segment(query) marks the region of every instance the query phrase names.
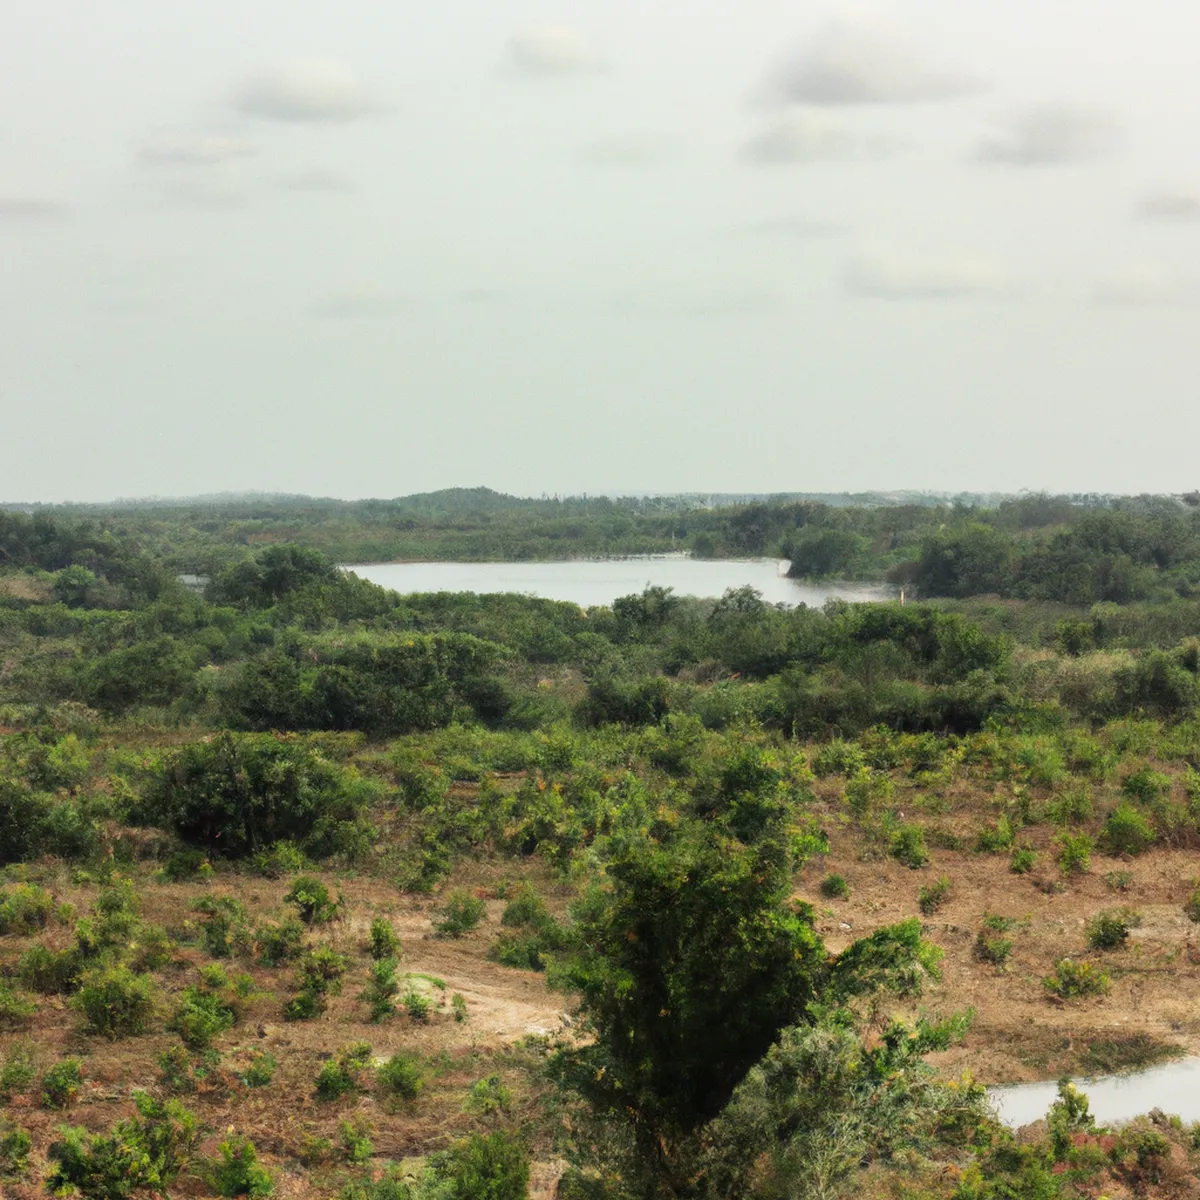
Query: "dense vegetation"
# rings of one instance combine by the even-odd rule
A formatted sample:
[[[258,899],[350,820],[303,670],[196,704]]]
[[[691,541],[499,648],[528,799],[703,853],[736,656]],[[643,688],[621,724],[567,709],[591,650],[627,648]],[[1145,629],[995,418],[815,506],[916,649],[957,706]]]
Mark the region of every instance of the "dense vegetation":
[[[91,1200],[165,1193],[267,1196],[277,1185],[354,1200],[524,1197],[533,1162],[569,1161],[559,1194],[571,1198],[926,1196],[957,1200],[1068,1197],[1181,1185],[1200,1139],[1177,1122],[1138,1123],[1114,1135],[1096,1128],[1083,1097],[1065,1084],[1040,1136],[1017,1140],[993,1120],[978,1082],[929,1065],[969,1034],[971,1013],[924,1010],[943,955],[936,916],[994,866],[1036,896],[1069,897],[1102,876],[1114,897],[1031,980],[1041,1005],[1107,1004],[1137,948],[1140,978],[1175,978],[1184,945],[1140,948],[1133,866],[1200,846],[1200,521],[1185,502],[1024,499],[985,509],[780,502],[702,509],[679,502],[528,502],[472,493],[357,506],[297,501],[0,515],[0,1175],[15,1196],[46,1186]],[[595,609],[510,595],[394,595],[338,570],[332,558],[382,557],[421,543],[426,554],[664,547],[664,536],[704,553],[787,555],[800,571],[902,580],[920,601],[778,609],[748,588],[700,601],[652,587]],[[453,966],[477,944],[489,969],[547,981],[570,1012],[562,1030],[480,1050],[474,1031],[457,1059],[448,1047],[482,1000],[421,969],[392,921],[407,903]],[[1027,915],[987,911],[965,935],[974,967],[998,979],[1035,939]],[[912,878],[900,914],[854,931],[822,906],[850,904],[868,876],[846,879],[845,862]],[[1171,905],[1179,923],[1200,919],[1196,884],[1180,874]],[[1126,1039],[1103,1062],[1149,1061],[1174,1047]],[[175,578],[183,570],[212,575],[202,595]],[[834,841],[854,848],[828,872]],[[305,1096],[302,1126],[283,1115]]]

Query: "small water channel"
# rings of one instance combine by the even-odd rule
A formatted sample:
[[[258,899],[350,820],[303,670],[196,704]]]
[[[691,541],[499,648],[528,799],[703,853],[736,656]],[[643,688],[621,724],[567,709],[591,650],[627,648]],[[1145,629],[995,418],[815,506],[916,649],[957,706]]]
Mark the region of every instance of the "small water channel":
[[[570,602],[586,607],[611,604],[616,598],[640,592],[647,585],[670,587],[679,596],[720,597],[729,589],[749,586],[759,591],[768,603],[819,607],[831,598],[864,601],[891,598],[892,590],[847,583],[810,584],[787,578],[787,561],[773,559],[705,560],[678,554],[668,555],[547,562],[428,562],[355,565],[347,568],[364,579],[403,594],[436,592],[517,593]]]
[[[1200,1120],[1200,1059],[1194,1056],[1136,1073],[1072,1080],[1089,1097],[1091,1114],[1099,1124],[1109,1125],[1142,1115],[1157,1107],[1186,1121]],[[989,1096],[1001,1120],[1010,1127],[1017,1128],[1043,1118],[1057,1095],[1057,1082],[1041,1082],[990,1088]]]

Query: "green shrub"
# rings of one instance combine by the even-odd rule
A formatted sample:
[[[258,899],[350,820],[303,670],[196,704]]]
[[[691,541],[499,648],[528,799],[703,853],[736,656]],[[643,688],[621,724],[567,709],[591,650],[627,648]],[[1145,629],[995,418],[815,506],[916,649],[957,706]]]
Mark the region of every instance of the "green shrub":
[[[1106,872],[1103,878],[1106,885],[1114,892],[1126,892],[1131,888],[1133,880],[1132,875],[1129,871],[1121,870]]]
[[[949,898],[952,886],[948,877],[942,876],[933,884],[920,888],[918,892],[918,905],[922,914],[927,916],[932,915],[940,909]]]
[[[190,1093],[196,1091],[197,1074],[190,1055],[185,1046],[178,1044],[169,1047],[158,1057],[160,1083],[169,1091],[175,1093]]]
[[[493,1073],[478,1080],[470,1087],[463,1111],[476,1116],[488,1116],[507,1112],[512,1102],[512,1091],[504,1084],[499,1074]]]
[[[310,1019],[325,1011],[328,995],[340,994],[347,963],[344,957],[325,947],[320,947],[306,952],[298,962],[295,984],[299,994],[285,1005],[284,1018],[290,1020]]]
[[[864,769],[866,765],[863,752],[857,743],[835,739],[815,749],[812,759],[812,771],[819,779],[837,774],[850,777]]]
[[[325,1062],[315,1080],[315,1091],[318,1098],[327,1101],[337,1099],[346,1094],[364,1091],[363,1075],[371,1063],[372,1049],[370,1043],[359,1041],[346,1046],[333,1058]]]
[[[339,1130],[343,1156],[347,1163],[358,1164],[368,1161],[374,1155],[374,1146],[370,1137],[372,1130],[371,1123],[359,1114],[348,1120],[342,1120],[339,1125]]]
[[[448,1183],[450,1200],[526,1200],[529,1182],[529,1154],[519,1140],[503,1131],[486,1135],[473,1135],[436,1159],[433,1165],[436,1175]]]
[[[20,884],[10,890],[0,893],[0,935],[25,935],[34,933],[44,928],[56,910],[52,896],[42,888],[27,884]]]
[[[978,853],[998,853],[1009,849],[1014,845],[1015,836],[1012,826],[1007,817],[1001,816],[995,824],[984,828],[978,835],[975,848]]]
[[[148,976],[135,974],[124,966],[91,971],[84,976],[81,988],[71,1003],[85,1016],[89,1032],[113,1039],[145,1033],[154,1010],[152,982]]]
[[[850,888],[844,876],[837,874],[829,874],[821,882],[819,889],[822,896],[829,899],[848,899],[850,894]]]
[[[1016,925],[1015,920],[994,914],[985,914],[974,944],[973,953],[977,960],[1002,967],[1007,961],[1013,948],[1013,939],[1007,935]]]
[[[240,1074],[241,1081],[247,1086],[256,1088],[264,1087],[270,1084],[277,1068],[277,1061],[269,1051],[251,1051],[249,1063]]]
[[[394,959],[398,961],[402,954],[400,942],[390,921],[383,917],[377,917],[372,920],[370,927],[370,953],[372,958],[376,960]]]
[[[1087,874],[1090,870],[1090,856],[1094,846],[1092,838],[1085,833],[1079,832],[1073,834],[1063,830],[1056,839],[1058,850],[1057,861],[1061,871],[1065,874]]]
[[[1087,934],[1089,946],[1094,949],[1109,950],[1124,948],[1129,936],[1130,931],[1140,923],[1140,916],[1136,911],[1126,908],[1102,911],[1087,924]]]
[[[163,1193],[190,1161],[198,1138],[195,1118],[177,1100],[158,1102],[144,1092],[135,1092],[136,1117],[118,1121],[109,1135],[90,1135],[78,1127],[63,1127],[61,1140],[50,1145],[49,1158],[56,1164],[46,1181],[47,1188],[56,1194],[76,1189],[84,1200],[119,1200],[142,1192]]]
[[[454,993],[451,1000],[451,1004],[456,1023],[464,1023],[468,1018],[468,1014],[467,1003],[464,996],[459,993]]]
[[[12,990],[7,983],[0,979],[0,1030],[10,1031],[26,1027],[37,1010],[37,1005],[25,997]]]
[[[253,866],[255,872],[269,879],[278,879],[290,874],[296,874],[303,871],[308,865],[307,858],[295,842],[285,840],[275,843],[266,850],[254,855]]]
[[[399,990],[399,983],[396,977],[397,960],[390,958],[376,961],[371,964],[371,972],[367,985],[360,994],[360,998],[366,1001],[370,1009],[370,1020],[375,1023],[384,1020],[396,1011],[395,998]]]
[[[30,1086],[36,1076],[36,1056],[34,1044],[29,1040],[15,1042],[9,1049],[0,1070],[0,1103],[8,1104],[14,1095],[24,1093]]]
[[[923,829],[918,824],[901,824],[893,833],[890,848],[891,856],[910,869],[918,869],[928,864],[929,856],[926,847]]]
[[[424,1085],[424,1074],[418,1059],[414,1056],[399,1051],[377,1069],[377,1080],[385,1092],[406,1101],[412,1101],[416,1099]]]
[[[253,939],[257,947],[259,963],[273,967],[298,958],[303,950],[305,934],[304,927],[297,918],[290,916],[279,922],[269,922],[257,927],[254,932]]]
[[[457,938],[475,929],[479,924],[486,912],[486,903],[464,889],[456,889],[449,893],[446,902],[440,910],[440,915],[433,923],[437,937]]]
[[[1100,836],[1100,842],[1105,851],[1112,856],[1136,856],[1146,851],[1154,844],[1156,837],[1153,825],[1145,815],[1131,804],[1124,803],[1109,814]]]
[[[74,991],[77,986],[84,967],[83,956],[77,947],[54,951],[44,946],[31,946],[19,959],[17,969],[18,976],[25,985],[40,994],[64,994]]]
[[[341,907],[340,901],[334,901],[324,883],[312,876],[301,876],[294,880],[292,887],[284,898],[286,902],[296,904],[301,921],[310,926],[328,923],[337,918]]]
[[[29,1156],[32,1150],[32,1138],[27,1131],[3,1121],[0,1125],[0,1178],[9,1179],[18,1179],[27,1173],[29,1166]]]
[[[41,1082],[43,1107],[54,1109],[64,1109],[70,1106],[77,1097],[83,1081],[82,1064],[80,1059],[68,1057],[52,1065],[44,1074]]]
[[[233,1027],[237,1020],[237,1012],[231,1001],[217,993],[189,986],[184,992],[171,1022],[171,1028],[178,1032],[185,1045],[194,1050],[208,1049],[215,1037]]]
[[[1037,856],[1035,851],[1027,846],[1014,846],[1011,852],[1009,869],[1012,874],[1027,874],[1032,871],[1036,864]]]
[[[274,1179],[272,1173],[258,1162],[256,1150],[252,1141],[245,1137],[235,1137],[221,1142],[219,1146],[220,1159],[211,1164],[208,1172],[210,1184],[218,1196],[228,1198],[248,1196],[253,1200],[270,1196],[274,1188]]]
[[[1094,814],[1094,805],[1091,791],[1086,784],[1078,784],[1069,788],[1046,805],[1046,816],[1051,823],[1060,827],[1071,825],[1077,825],[1090,821]]]
[[[205,897],[194,906],[195,911],[205,914],[206,919],[201,926],[201,943],[207,953],[214,958],[228,958],[248,947],[251,939],[246,923],[247,913],[244,905],[232,897]]]
[[[1184,905],[1184,912],[1188,919],[1195,923],[1200,923],[1200,888],[1196,888],[1190,895]]]
[[[416,1021],[423,1022],[428,1019],[432,1006],[430,999],[423,993],[411,988],[402,996],[402,1002],[410,1018]]]
[[[1051,975],[1043,979],[1043,987],[1049,995],[1065,999],[1102,995],[1109,990],[1111,979],[1098,965],[1088,962],[1077,962],[1065,957],[1057,963]]]
[[[1149,805],[1169,794],[1172,782],[1169,777],[1145,765],[1134,771],[1122,781],[1121,788],[1123,794],[1132,800]]]

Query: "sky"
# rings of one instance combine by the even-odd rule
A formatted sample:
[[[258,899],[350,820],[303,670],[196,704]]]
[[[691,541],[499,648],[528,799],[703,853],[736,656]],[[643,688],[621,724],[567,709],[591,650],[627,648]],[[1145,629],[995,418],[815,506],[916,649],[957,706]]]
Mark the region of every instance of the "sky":
[[[9,0],[0,37],[0,500],[53,501],[258,490],[360,498],[481,484],[517,494],[870,490],[1178,492],[1199,486],[1200,406],[1200,6],[1168,0],[913,0],[875,5],[748,0],[339,0],[120,0]]]

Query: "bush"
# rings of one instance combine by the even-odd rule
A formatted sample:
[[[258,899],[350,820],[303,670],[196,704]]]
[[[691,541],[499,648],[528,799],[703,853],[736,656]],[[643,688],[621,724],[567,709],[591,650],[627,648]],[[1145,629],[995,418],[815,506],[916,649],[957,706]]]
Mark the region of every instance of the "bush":
[[[370,1020],[375,1023],[384,1020],[396,1011],[395,998],[399,990],[399,983],[396,977],[397,960],[390,958],[373,962],[371,966],[371,974],[367,984],[359,997],[368,1003],[370,1010]]]
[[[1065,999],[1102,995],[1108,991],[1111,983],[1109,975],[1094,963],[1078,962],[1065,957],[1057,963],[1052,974],[1043,979],[1043,987],[1049,995]]]
[[[850,888],[844,876],[837,874],[830,874],[818,885],[821,895],[829,899],[848,899],[850,892]]]
[[[891,856],[910,869],[918,869],[926,865],[929,859],[922,827],[915,824],[901,824],[893,834],[890,848]]]
[[[512,1101],[512,1091],[505,1086],[499,1074],[493,1073],[475,1082],[469,1090],[464,1109],[467,1113],[477,1116],[490,1116],[508,1111]]]
[[[410,988],[402,998],[402,1003],[411,1019],[421,1022],[428,1020],[432,1004],[428,997],[415,989]]]
[[[10,1047],[0,1070],[0,1103],[8,1104],[14,1095],[24,1093],[32,1083],[36,1075],[34,1043],[28,1041],[18,1041]]]
[[[1088,923],[1087,932],[1089,946],[1094,949],[1108,950],[1124,948],[1129,936],[1130,930],[1140,923],[1140,915],[1133,910],[1125,908],[1117,910],[1104,910]]]
[[[192,987],[187,987],[173,1017],[171,1027],[179,1033],[184,1044],[194,1050],[208,1049],[215,1037],[233,1027],[237,1019],[236,1009],[229,1000],[214,992]]]
[[[372,1049],[371,1044],[359,1041],[345,1047],[323,1065],[315,1080],[315,1093],[319,1099],[329,1101],[350,1093],[356,1093],[364,1090],[362,1075],[371,1063]]]
[[[10,1031],[22,1028],[28,1025],[37,1010],[37,1006],[33,1002],[13,991],[4,981],[0,979],[0,1030]]]
[[[986,826],[978,835],[975,848],[978,853],[998,853],[1009,849],[1014,845],[1015,836],[1012,826],[1008,819],[1002,816],[994,825]]]
[[[1154,828],[1150,820],[1131,804],[1123,803],[1108,816],[1100,836],[1100,842],[1107,853],[1113,856],[1137,856],[1150,848],[1156,840]]]
[[[253,939],[257,947],[259,962],[267,966],[274,967],[299,957],[303,949],[305,933],[304,927],[297,918],[290,916],[277,923],[273,922],[262,924],[255,929]]]
[[[161,869],[162,879],[167,882],[187,882],[199,880],[206,882],[211,879],[214,873],[207,854],[197,849],[185,849],[171,855]]]
[[[0,1178],[11,1179],[21,1178],[28,1170],[30,1153],[32,1149],[32,1139],[29,1133],[6,1122],[0,1125]]]
[[[949,898],[952,887],[949,877],[943,876],[934,883],[918,890],[918,905],[922,914],[927,916],[932,915],[940,909]]]
[[[1090,870],[1090,856],[1094,846],[1093,840],[1085,833],[1079,832],[1073,834],[1064,831],[1055,839],[1058,849],[1057,862],[1063,874],[1087,874]]]
[[[1146,765],[1133,772],[1122,781],[1121,788],[1123,794],[1132,800],[1149,805],[1169,794],[1171,786],[1170,778]]]
[[[82,1085],[83,1079],[81,1059],[68,1057],[51,1066],[45,1073],[41,1081],[43,1106],[52,1109],[64,1109],[74,1102]]]
[[[340,1121],[339,1126],[343,1157],[348,1163],[359,1164],[368,1161],[374,1153],[374,1146],[370,1137],[373,1128],[370,1122],[360,1115],[355,1115],[352,1119]]]
[[[1128,871],[1118,870],[1105,873],[1104,881],[1111,891],[1118,892],[1126,892],[1131,888],[1133,880],[1132,874]]]
[[[201,926],[201,942],[206,952],[213,958],[227,958],[247,947],[251,939],[246,923],[247,912],[243,904],[231,897],[210,898],[206,897],[195,905],[195,910],[205,914],[207,918]]]
[[[442,906],[439,918],[433,922],[437,937],[457,938],[473,930],[478,926],[486,911],[486,903],[464,889],[457,889],[448,894],[446,903]]]
[[[340,902],[333,901],[327,888],[320,880],[312,876],[299,876],[285,897],[285,901],[296,905],[301,921],[310,926],[328,923],[337,918],[341,906]]]
[[[1195,923],[1200,923],[1200,888],[1196,888],[1190,895],[1184,905],[1184,912],[1188,919]]]
[[[328,995],[340,993],[347,964],[344,957],[325,947],[307,951],[299,961],[295,981],[299,994],[285,1005],[284,1016],[287,1020],[310,1019],[325,1011]]]
[[[154,1010],[151,979],[144,975],[137,975],[124,966],[93,971],[85,975],[79,992],[72,1002],[85,1016],[89,1031],[112,1040],[145,1033]]]
[[[211,1185],[219,1196],[227,1198],[241,1197],[260,1198],[269,1196],[275,1187],[272,1173],[257,1162],[257,1153],[252,1141],[245,1137],[235,1137],[222,1142],[219,1147],[220,1159],[212,1164],[208,1173]]]
[[[468,1014],[467,1003],[464,996],[459,993],[454,993],[451,1000],[451,1004],[456,1023],[464,1023],[468,1018]]]
[[[424,1075],[418,1059],[402,1052],[398,1052],[377,1069],[377,1080],[385,1092],[406,1101],[414,1101],[424,1085]]]
[[[45,927],[54,912],[55,906],[52,896],[40,887],[21,883],[11,890],[0,894],[0,935],[12,934],[21,935],[31,934]]]
[[[991,914],[985,914],[974,945],[974,956],[980,961],[1000,966],[1007,962],[1013,947],[1013,938],[1006,936],[1016,923],[1013,919]]]
[[[276,1059],[269,1051],[251,1051],[249,1063],[241,1073],[240,1077],[245,1086],[257,1088],[269,1085],[273,1078],[278,1065]]]
[[[62,1129],[62,1140],[50,1145],[49,1157],[56,1165],[45,1182],[49,1190],[55,1193],[78,1190],[83,1200],[118,1200],[140,1192],[164,1192],[189,1162],[198,1138],[195,1118],[177,1101],[158,1102],[144,1092],[134,1092],[137,1116],[117,1122],[109,1136],[89,1135],[83,1129],[71,1127]]]
[[[1014,846],[1010,856],[1009,871],[1014,874],[1026,874],[1033,870],[1037,859],[1036,853],[1032,848],[1025,846]]]
[[[435,1160],[434,1172],[449,1184],[450,1200],[525,1200],[528,1193],[529,1175],[529,1154],[519,1140],[502,1131],[487,1135],[474,1135]]]
[[[370,953],[372,958],[376,960],[394,959],[398,961],[402,954],[400,942],[390,921],[383,917],[377,917],[372,920],[370,927]]]
[[[25,952],[18,961],[17,972],[22,982],[28,987],[40,994],[66,994],[76,989],[83,969],[83,956],[77,947],[55,952],[44,946],[37,945]]]
[[[306,856],[293,841],[280,841],[254,856],[253,867],[257,873],[268,879],[279,879],[286,875],[302,872],[308,864]]]

